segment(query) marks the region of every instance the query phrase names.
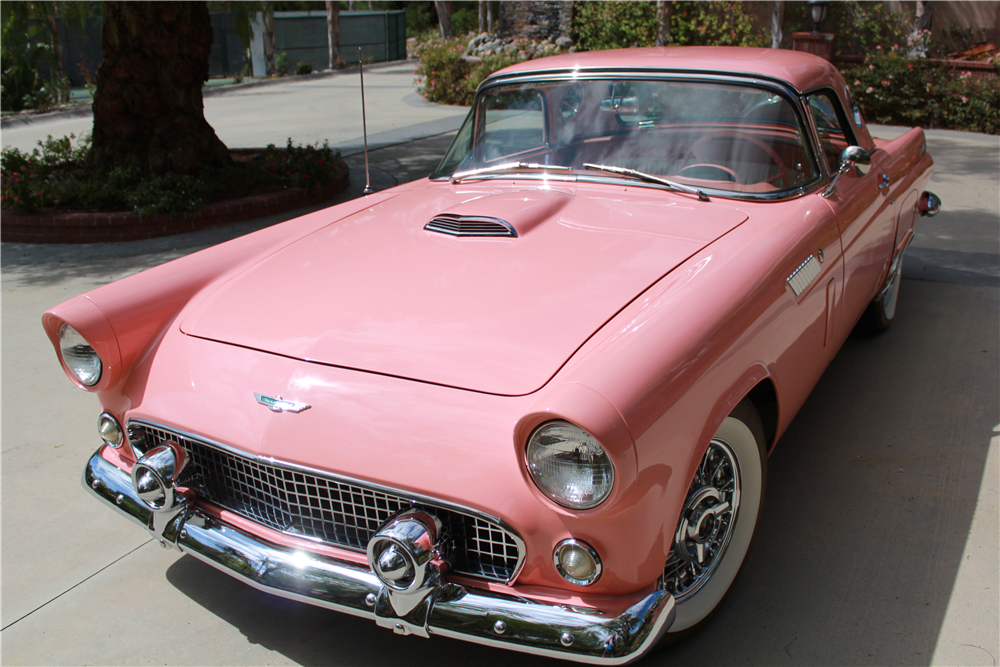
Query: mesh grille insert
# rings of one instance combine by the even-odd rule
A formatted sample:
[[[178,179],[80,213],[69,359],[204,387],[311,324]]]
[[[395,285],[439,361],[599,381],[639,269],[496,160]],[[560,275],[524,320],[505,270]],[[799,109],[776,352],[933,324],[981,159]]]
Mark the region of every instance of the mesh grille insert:
[[[195,489],[199,496],[219,506],[273,529],[339,546],[363,551],[376,531],[396,513],[418,505],[406,497],[364,487],[357,483],[338,480],[238,455],[164,428],[134,421],[129,423],[130,439],[144,439],[144,452],[166,440],[174,440],[183,446],[190,456],[189,463],[180,484]],[[442,543],[444,554],[454,572],[506,582],[515,574],[521,557],[517,540],[504,528],[479,517],[421,502],[420,506],[432,511],[443,523]]]

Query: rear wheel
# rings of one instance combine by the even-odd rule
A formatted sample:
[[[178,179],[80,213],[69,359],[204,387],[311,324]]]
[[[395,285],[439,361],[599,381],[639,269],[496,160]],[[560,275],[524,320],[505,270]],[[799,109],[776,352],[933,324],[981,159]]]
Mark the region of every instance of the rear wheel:
[[[729,592],[741,569],[756,533],[766,481],[766,456],[764,432],[759,416],[750,402],[745,400],[738,405],[717,430],[701,460],[689,488],[664,571],[658,583],[659,587],[673,595],[676,603],[676,618],[669,632],[676,638],[694,631],[710,618]]]

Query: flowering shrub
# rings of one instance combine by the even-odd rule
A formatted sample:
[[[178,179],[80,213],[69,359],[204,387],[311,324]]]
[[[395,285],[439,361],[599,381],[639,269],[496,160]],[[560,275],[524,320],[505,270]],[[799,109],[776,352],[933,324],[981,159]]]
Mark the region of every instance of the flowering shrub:
[[[328,142],[318,145],[295,146],[290,137],[284,150],[280,151],[272,144],[268,145],[263,155],[263,167],[274,180],[288,187],[300,187],[308,189],[321,189],[323,185],[335,181],[339,167],[339,151],[335,151],[329,147]]]
[[[465,39],[460,37],[449,40],[437,40],[426,42],[419,47],[417,53],[420,60],[416,72],[417,77],[416,81],[417,89],[429,101],[442,104],[465,105],[471,104],[479,85],[491,72],[530,58],[521,50],[512,49],[510,54],[482,56],[480,60],[462,58],[466,48]]]
[[[755,27],[753,19],[742,2],[719,1],[715,2],[672,2],[670,41],[672,45],[755,46],[769,46],[769,38]],[[578,44],[582,50],[597,50],[638,46],[654,46],[658,28],[655,2],[584,2],[576,4],[572,29],[578,36]]]
[[[132,160],[103,173],[88,168],[86,160],[90,145],[88,136],[74,144],[71,135],[60,139],[49,138],[30,154],[14,148],[4,148],[0,157],[0,204],[5,208],[34,211],[50,210],[56,208],[98,210],[134,210],[145,216],[159,212],[174,214],[195,209],[209,200],[243,196],[251,191],[264,192],[287,187],[318,189],[338,181],[345,167],[336,152],[327,146],[294,146],[290,138],[284,151],[270,146],[256,159],[223,167],[205,168],[196,176],[174,174],[154,175]]]
[[[860,2],[852,0],[848,2],[838,2],[830,4],[829,30],[837,35],[836,47],[839,53],[862,54],[872,53],[881,48],[890,49],[894,46],[902,48],[913,29],[903,12],[893,12],[884,2]]]
[[[852,95],[868,122],[960,130],[996,134],[1000,133],[1000,76],[981,77],[956,74],[938,64],[921,59],[905,57],[900,49],[894,47],[886,49],[875,49],[875,55],[868,56],[861,66],[845,69],[844,75],[851,89]]]
[[[84,136],[74,145],[75,135],[54,139],[50,136],[30,153],[23,153],[15,148],[4,148],[0,156],[0,207],[26,210],[35,210],[53,207],[60,204],[65,195],[65,184],[75,171],[82,169],[90,146],[89,134]]]
[[[738,46],[761,47],[770,45],[770,37],[755,25],[753,17],[747,10],[745,3],[733,1],[718,1],[714,2],[675,2],[671,22],[671,43],[677,45]]]

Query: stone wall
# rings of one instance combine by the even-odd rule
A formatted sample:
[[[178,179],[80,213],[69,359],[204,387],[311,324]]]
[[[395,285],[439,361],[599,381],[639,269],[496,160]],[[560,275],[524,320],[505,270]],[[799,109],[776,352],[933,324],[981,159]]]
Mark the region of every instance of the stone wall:
[[[544,40],[568,35],[571,29],[574,3],[570,0],[517,0],[500,2],[497,23],[497,35],[503,38],[523,38],[533,40]]]

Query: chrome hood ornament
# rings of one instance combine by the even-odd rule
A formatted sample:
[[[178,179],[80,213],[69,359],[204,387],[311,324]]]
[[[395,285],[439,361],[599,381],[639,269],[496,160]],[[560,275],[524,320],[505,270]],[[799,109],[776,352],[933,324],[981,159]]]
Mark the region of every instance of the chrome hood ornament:
[[[308,404],[283,399],[279,396],[275,397],[266,396],[259,393],[254,393],[257,402],[267,407],[274,412],[286,412],[284,411],[298,413],[312,407]]]

